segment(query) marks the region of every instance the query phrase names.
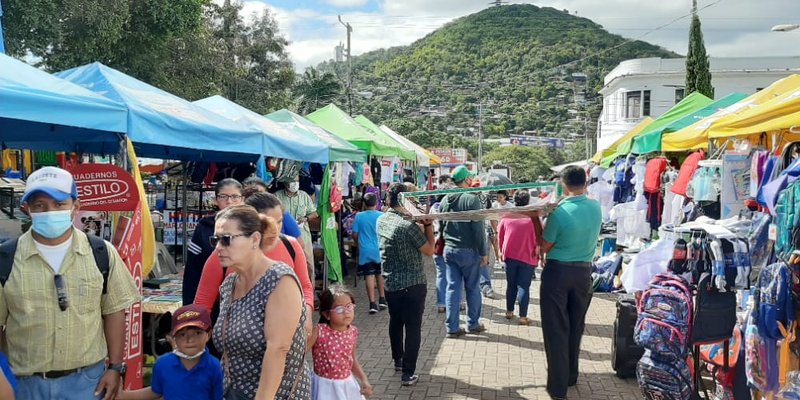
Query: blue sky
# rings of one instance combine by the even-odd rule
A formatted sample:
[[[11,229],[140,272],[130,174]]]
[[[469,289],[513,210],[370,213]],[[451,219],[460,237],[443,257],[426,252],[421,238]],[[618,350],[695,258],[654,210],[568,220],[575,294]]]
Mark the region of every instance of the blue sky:
[[[244,13],[261,12],[265,7],[275,15],[282,32],[291,42],[289,52],[298,71],[333,57],[335,46],[346,39],[345,29],[338,22],[337,14],[353,26],[353,53],[358,54],[380,48],[409,44],[455,18],[473,13],[488,7],[489,0],[244,0]],[[707,50],[712,57],[756,57],[800,55],[797,44],[800,39],[800,31],[781,33],[770,32],[772,25],[787,23],[800,24],[800,0],[698,0]],[[626,37],[641,39],[685,55],[687,45],[689,18],[678,19],[689,12],[691,0],[658,1],[648,0],[556,0],[520,1],[508,0],[512,3],[528,3],[568,10],[580,16],[589,18],[602,25],[608,30]],[[653,32],[654,28],[666,24],[662,29]]]

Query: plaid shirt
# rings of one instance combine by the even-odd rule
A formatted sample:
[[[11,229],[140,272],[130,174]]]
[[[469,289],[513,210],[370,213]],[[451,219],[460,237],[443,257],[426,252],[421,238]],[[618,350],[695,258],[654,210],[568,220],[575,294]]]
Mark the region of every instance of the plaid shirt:
[[[385,290],[390,291],[398,291],[415,285],[426,284],[426,277],[423,267],[423,256],[419,249],[426,243],[427,239],[421,229],[413,222],[405,219],[400,213],[390,210],[379,217],[377,221],[377,231],[381,256],[383,275],[385,279]]]
[[[0,324],[6,325],[7,356],[16,375],[23,376],[39,372],[68,370],[90,365],[104,359],[108,352],[104,333],[102,316],[126,309],[140,297],[134,281],[116,250],[108,244],[110,268],[106,295],[102,294],[103,278],[95,263],[92,251],[85,234],[76,229],[73,232],[73,242],[64,259],[60,272],[65,281],[69,306],[64,312],[59,309],[54,280],[54,272],[38,251],[30,232],[23,234],[19,240],[12,271],[4,287],[0,287]]]

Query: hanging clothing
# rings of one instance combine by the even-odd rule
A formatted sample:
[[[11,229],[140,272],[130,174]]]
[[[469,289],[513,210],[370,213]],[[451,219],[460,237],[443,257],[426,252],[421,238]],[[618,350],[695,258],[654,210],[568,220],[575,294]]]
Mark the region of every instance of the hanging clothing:
[[[769,152],[762,150],[753,152],[751,160],[750,187],[750,197],[756,198],[763,179],[764,170],[766,163],[770,156]]]
[[[674,193],[682,196],[686,196],[687,187],[697,168],[699,161],[703,160],[705,156],[705,152],[702,149],[689,155],[681,166],[678,176],[671,190]]]
[[[652,230],[658,230],[661,224],[661,219],[663,208],[663,200],[659,191],[655,193],[645,193],[648,205],[647,216],[647,220]]]
[[[661,157],[651,159],[647,162],[644,177],[644,191],[647,193],[655,193],[660,192],[662,184],[662,174],[666,171],[667,165],[667,159]]]
[[[647,204],[642,197],[642,201],[634,201],[626,203],[618,204],[611,209],[610,214],[610,219],[616,221],[617,233],[617,244],[623,246],[630,247],[634,245],[638,239],[649,239],[651,235],[650,225],[647,222]]]
[[[611,184],[602,180],[600,180],[587,187],[587,192],[590,198],[596,200],[600,204],[602,217],[603,222],[609,222],[610,218],[609,214],[612,207],[613,207],[614,189]]]
[[[382,175],[382,170],[383,168],[379,157],[372,157],[370,165],[370,171],[373,181],[372,185],[376,186],[380,186],[380,179]]]
[[[644,190],[644,185],[646,169],[646,160],[636,160],[632,168],[633,173],[633,177],[634,189],[637,196],[643,196]]]

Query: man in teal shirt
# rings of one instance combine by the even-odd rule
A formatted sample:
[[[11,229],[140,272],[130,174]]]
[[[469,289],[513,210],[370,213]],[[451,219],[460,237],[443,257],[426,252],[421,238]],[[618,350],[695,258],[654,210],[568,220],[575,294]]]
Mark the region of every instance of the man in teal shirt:
[[[568,387],[577,384],[580,345],[585,323],[585,317],[592,298],[591,263],[594,257],[601,225],[601,210],[598,202],[586,197],[586,173],[579,167],[569,166],[561,174],[561,183],[567,195],[549,216],[544,230],[540,253],[546,260],[541,277],[540,303],[543,335],[548,368],[547,393],[554,399],[565,399]]]

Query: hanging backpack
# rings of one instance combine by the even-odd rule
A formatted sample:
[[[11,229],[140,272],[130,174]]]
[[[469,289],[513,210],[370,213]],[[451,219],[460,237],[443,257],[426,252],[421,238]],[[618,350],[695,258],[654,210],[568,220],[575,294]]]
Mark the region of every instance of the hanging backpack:
[[[646,165],[644,181],[644,191],[647,193],[659,193],[661,189],[661,175],[665,172],[667,165],[667,160],[661,156],[648,161]]]
[[[648,350],[639,361],[637,365],[637,381],[643,396],[647,400],[692,400],[699,399],[693,388],[692,381],[693,375],[688,360],[684,358],[678,359],[663,356]]]
[[[775,209],[775,218],[774,222],[777,227],[777,236],[774,244],[776,256],[780,259],[787,260],[791,252],[798,249],[800,238],[800,225],[798,221],[800,214],[798,207],[800,203],[800,181],[795,181],[780,193]]]
[[[794,310],[791,292],[792,288],[792,273],[786,264],[779,262],[768,266],[760,272],[758,282],[758,294],[756,306],[756,322],[759,334],[768,339],[778,340],[784,337],[781,331],[781,326],[788,327],[794,319]]]
[[[692,293],[688,283],[682,276],[661,273],[656,275],[650,282],[649,287],[643,293],[638,305],[638,318],[634,335],[635,342],[646,349],[656,353],[661,357],[666,357],[676,360],[682,360],[686,358],[689,349],[688,342],[693,318]]]
[[[691,345],[716,343],[731,339],[736,322],[736,311],[737,305],[735,292],[731,290],[725,291],[719,291],[712,281],[713,274],[703,273],[700,278],[697,285],[697,298],[694,323],[692,327]]]

